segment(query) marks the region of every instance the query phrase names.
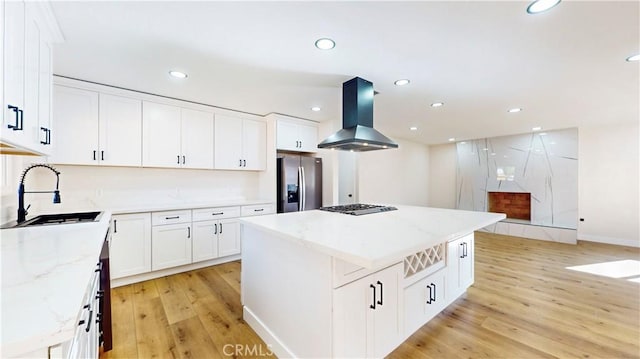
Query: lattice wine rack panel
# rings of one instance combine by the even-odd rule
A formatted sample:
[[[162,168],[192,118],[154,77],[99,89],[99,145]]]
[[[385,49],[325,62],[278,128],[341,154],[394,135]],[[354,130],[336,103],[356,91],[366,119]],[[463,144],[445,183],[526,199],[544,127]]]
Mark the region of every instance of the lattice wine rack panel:
[[[444,260],[445,252],[445,242],[406,257],[404,260],[404,277],[407,278],[439,262]]]

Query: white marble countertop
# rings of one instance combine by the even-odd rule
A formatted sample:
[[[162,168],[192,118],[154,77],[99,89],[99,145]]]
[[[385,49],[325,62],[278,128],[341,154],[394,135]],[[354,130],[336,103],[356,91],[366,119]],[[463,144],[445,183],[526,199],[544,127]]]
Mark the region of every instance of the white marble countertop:
[[[143,201],[126,201],[121,199],[97,201],[89,201],[51,205],[52,204],[45,204],[46,207],[40,209],[38,213],[54,213],[103,210],[107,209],[114,214],[122,214],[176,210],[193,209],[234,206],[256,205],[263,204],[275,204],[274,201],[258,199],[246,199],[200,200],[189,199],[177,200],[167,200],[167,198],[156,201],[149,201],[148,199]]]
[[[452,240],[497,222],[505,218],[504,214],[397,205],[398,210],[358,216],[316,210],[269,215],[241,219],[242,224],[256,227],[297,242],[304,246],[368,269],[377,269],[402,260],[406,256],[446,241]]]
[[[0,230],[1,252],[1,283],[0,310],[2,328],[0,346],[0,357],[8,357],[19,356],[69,340],[73,337],[82,304],[82,300],[87,289],[99,259],[99,255],[108,229],[111,216],[111,212],[104,212],[99,222],[40,226]]]

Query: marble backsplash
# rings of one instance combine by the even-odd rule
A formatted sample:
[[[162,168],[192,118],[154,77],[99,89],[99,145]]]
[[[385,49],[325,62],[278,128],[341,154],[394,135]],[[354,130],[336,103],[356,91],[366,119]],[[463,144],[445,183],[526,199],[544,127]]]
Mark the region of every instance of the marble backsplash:
[[[577,228],[578,206],[578,129],[568,129],[465,141],[457,143],[457,156],[456,201],[458,209],[481,211],[488,211],[488,192],[519,192],[531,194],[531,224],[572,229]]]

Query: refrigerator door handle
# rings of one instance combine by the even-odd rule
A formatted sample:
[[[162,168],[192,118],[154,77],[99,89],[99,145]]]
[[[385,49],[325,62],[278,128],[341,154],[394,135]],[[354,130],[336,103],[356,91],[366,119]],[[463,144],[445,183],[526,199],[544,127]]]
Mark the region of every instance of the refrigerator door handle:
[[[301,210],[305,210],[306,204],[306,178],[305,174],[304,167],[301,166],[302,180],[302,194],[301,198],[302,208]]]
[[[302,176],[302,167],[298,167],[298,190],[297,188],[298,194],[298,211],[302,211],[302,197],[303,199],[302,192],[303,181]]]

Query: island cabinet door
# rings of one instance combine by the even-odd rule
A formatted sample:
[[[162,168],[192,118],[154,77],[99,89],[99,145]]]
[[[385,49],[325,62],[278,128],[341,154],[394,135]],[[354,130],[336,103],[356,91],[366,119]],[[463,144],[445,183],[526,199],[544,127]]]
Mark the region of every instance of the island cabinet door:
[[[468,287],[474,283],[474,238],[472,234],[465,236],[448,243],[447,248],[447,280],[448,284],[447,289],[447,300],[452,301],[465,292]]]
[[[404,337],[408,337],[425,324],[441,311],[447,304],[445,296],[445,282],[446,270],[442,269],[434,273],[405,288],[404,291]]]
[[[402,331],[400,326],[399,305],[399,285],[402,272],[402,264],[400,263],[345,285],[334,290],[334,344],[333,357],[384,357],[399,345],[402,340]]]

